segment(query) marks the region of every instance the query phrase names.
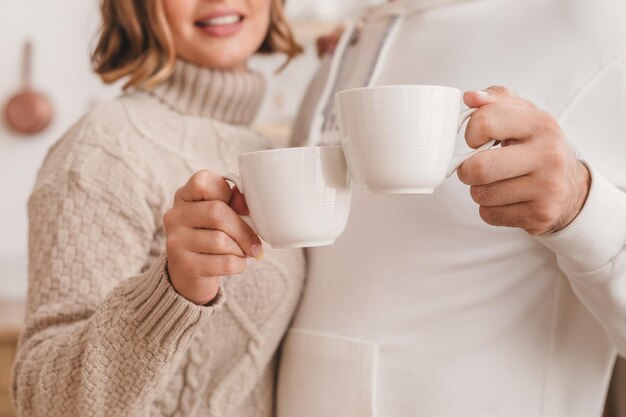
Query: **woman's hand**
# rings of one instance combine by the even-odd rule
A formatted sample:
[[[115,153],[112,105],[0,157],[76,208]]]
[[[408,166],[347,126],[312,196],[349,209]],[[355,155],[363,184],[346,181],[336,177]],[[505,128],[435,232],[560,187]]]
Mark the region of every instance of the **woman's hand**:
[[[252,229],[240,216],[249,214],[242,194],[236,188],[232,190],[227,182],[220,176],[205,170],[194,174],[185,185],[176,192],[173,208],[166,212],[163,219],[167,238],[166,244],[169,276],[174,287],[178,293],[196,304],[205,305],[216,297],[222,276],[239,274],[245,271],[248,257],[260,258],[263,252],[261,240]]]

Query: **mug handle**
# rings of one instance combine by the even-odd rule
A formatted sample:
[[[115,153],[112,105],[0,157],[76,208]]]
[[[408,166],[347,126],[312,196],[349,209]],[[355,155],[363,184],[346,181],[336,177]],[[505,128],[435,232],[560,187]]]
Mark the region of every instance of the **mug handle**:
[[[241,178],[238,174],[232,173],[226,173],[221,176],[225,179],[225,180],[235,185],[239,190],[242,194],[244,194],[244,190],[243,185]]]
[[[239,190],[243,195],[244,193],[243,183],[240,176],[240,175],[233,173],[226,173],[222,175],[225,180],[235,185]],[[254,228],[252,220],[250,216],[241,215],[240,217],[258,234]]]
[[[470,152],[463,154],[457,154],[453,155],[450,166],[448,170],[447,177],[450,177],[465,161],[478,153],[491,148],[496,144],[497,140],[491,140]],[[459,123],[457,129],[457,133],[461,133],[460,132],[464,124],[478,109],[476,108],[468,108],[461,113]]]

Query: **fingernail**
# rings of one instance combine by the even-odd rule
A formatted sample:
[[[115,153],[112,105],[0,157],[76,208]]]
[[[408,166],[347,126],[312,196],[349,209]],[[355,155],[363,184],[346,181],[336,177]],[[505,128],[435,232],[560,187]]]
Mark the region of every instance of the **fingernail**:
[[[258,244],[253,244],[250,249],[250,252],[251,256],[258,260],[260,260],[264,257],[264,252],[262,246]]]
[[[486,97],[490,96],[490,92],[486,90],[478,90],[480,91],[475,91],[475,92],[478,96],[482,98],[486,98]]]

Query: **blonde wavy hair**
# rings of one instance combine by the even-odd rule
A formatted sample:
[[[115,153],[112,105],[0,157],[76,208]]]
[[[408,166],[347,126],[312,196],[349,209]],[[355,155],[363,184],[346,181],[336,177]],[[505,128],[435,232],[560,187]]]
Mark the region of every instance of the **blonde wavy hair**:
[[[151,88],[169,78],[174,71],[176,56],[173,39],[166,20],[161,0],[102,0],[101,4],[102,24],[97,43],[91,58],[94,71],[98,74],[105,83],[112,83],[127,76],[123,89],[139,86]],[[282,70],[292,59],[303,51],[302,47],[297,43],[287,22],[283,9],[283,0],[271,0],[271,10],[270,25],[264,41],[257,52],[266,54],[283,53],[288,57],[278,71]]]

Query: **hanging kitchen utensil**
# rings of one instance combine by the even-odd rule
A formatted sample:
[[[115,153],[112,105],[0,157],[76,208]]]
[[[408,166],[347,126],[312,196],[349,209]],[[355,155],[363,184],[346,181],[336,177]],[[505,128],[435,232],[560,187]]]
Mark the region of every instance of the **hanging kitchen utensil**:
[[[45,96],[33,90],[31,82],[32,68],[32,45],[30,41],[25,41],[23,52],[22,73],[22,89],[7,102],[5,109],[5,118],[10,128],[20,133],[27,134],[35,134],[40,132],[46,128],[52,120],[53,110],[51,103]]]

